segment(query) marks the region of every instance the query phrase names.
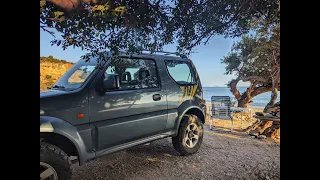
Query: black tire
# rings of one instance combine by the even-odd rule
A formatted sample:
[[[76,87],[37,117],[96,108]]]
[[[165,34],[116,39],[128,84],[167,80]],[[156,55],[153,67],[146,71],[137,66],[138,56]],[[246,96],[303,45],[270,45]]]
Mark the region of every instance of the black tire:
[[[72,175],[71,166],[71,162],[68,155],[62,150],[56,146],[46,143],[42,142],[40,144],[40,162],[50,165],[55,171],[57,174],[59,180],[71,180]],[[40,172],[41,174],[41,170],[40,168]]]
[[[201,121],[198,116],[192,115],[185,115],[182,120],[179,127],[178,134],[178,135],[172,138],[172,142],[174,149],[178,152],[183,156],[190,155],[196,153],[199,149],[202,143],[203,137],[203,125]],[[193,147],[191,148],[187,146],[184,142],[187,129],[187,128],[191,123],[195,123],[198,127],[199,131],[198,137],[199,136],[197,144]]]

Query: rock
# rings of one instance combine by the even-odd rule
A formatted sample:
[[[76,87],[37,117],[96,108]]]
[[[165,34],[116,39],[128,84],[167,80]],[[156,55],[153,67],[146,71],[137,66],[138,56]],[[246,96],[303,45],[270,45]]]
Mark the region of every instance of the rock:
[[[259,132],[255,130],[250,130],[249,135],[257,137],[258,135],[259,137]]]
[[[267,137],[264,135],[260,135],[259,134],[258,139],[265,139]]]
[[[114,169],[114,165],[112,164],[107,165],[112,169]]]

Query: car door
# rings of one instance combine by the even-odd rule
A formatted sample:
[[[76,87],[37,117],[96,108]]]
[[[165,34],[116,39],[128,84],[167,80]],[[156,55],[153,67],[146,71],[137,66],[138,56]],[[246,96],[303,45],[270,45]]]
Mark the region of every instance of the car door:
[[[165,129],[167,118],[167,110],[166,93],[162,77],[159,73],[159,67],[155,60],[151,59],[134,59],[122,58],[122,62],[114,65],[109,65],[103,73],[106,76],[113,74],[119,75],[120,79],[120,88],[116,90],[111,90],[101,94],[92,88],[91,89],[89,98],[90,110],[90,123],[95,127],[95,131],[97,138],[96,145],[96,150],[100,150],[121,144],[144,138],[161,133]],[[96,78],[104,78],[99,76]]]

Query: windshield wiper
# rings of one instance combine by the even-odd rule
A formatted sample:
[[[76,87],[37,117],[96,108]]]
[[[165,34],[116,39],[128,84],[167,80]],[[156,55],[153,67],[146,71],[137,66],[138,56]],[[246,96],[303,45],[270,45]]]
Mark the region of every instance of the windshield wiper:
[[[64,89],[66,88],[63,86],[55,85],[51,88],[55,88]]]

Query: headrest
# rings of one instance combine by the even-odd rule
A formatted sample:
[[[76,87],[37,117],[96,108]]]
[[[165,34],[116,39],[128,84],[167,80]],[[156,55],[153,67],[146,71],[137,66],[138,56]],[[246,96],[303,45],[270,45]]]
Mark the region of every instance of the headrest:
[[[120,81],[131,81],[131,73],[129,72],[124,72],[122,75],[122,80]]]
[[[145,78],[150,77],[150,71],[145,69],[140,69],[139,72],[139,79],[141,80]]]

